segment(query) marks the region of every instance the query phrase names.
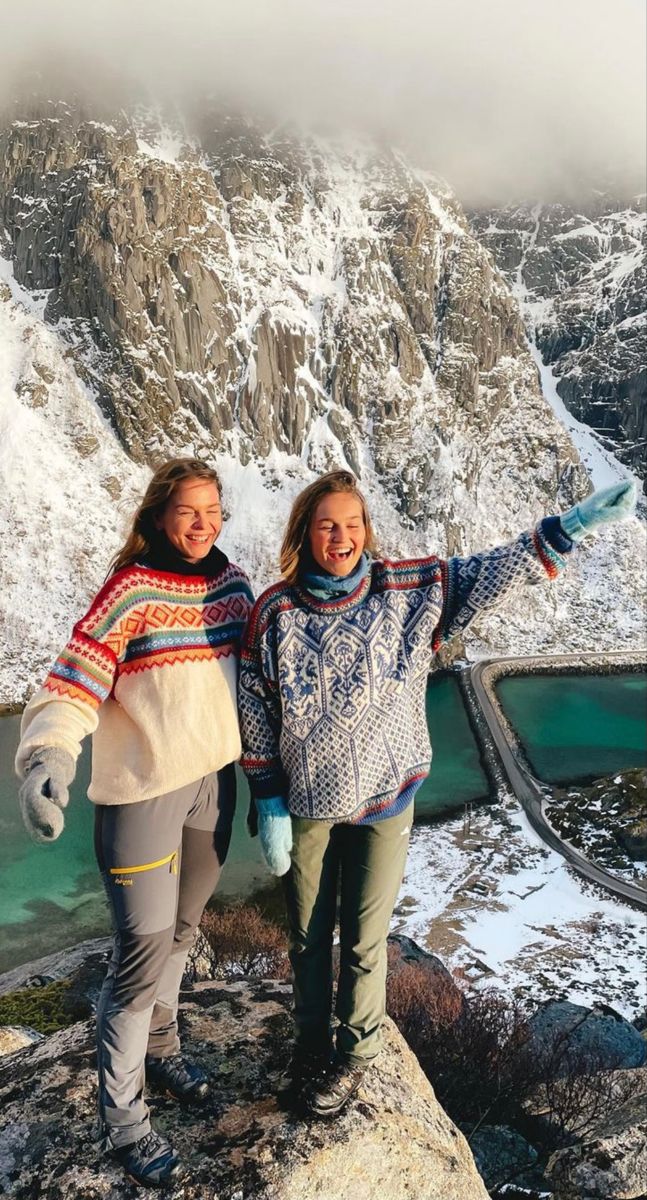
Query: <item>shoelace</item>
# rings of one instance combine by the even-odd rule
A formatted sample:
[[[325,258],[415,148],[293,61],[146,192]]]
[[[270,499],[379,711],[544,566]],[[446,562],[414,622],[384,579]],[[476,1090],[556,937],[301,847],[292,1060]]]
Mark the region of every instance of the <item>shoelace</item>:
[[[323,1061],[325,1062],[320,1063],[317,1070],[313,1073],[313,1082],[315,1083],[322,1082],[340,1068],[337,1063]]]
[[[160,1158],[166,1154],[170,1155],[172,1151],[171,1147],[165,1139],[155,1131],[151,1130],[148,1134],[144,1135],[136,1144],[138,1153],[143,1160],[146,1160],[149,1166],[156,1158]]]
[[[179,1082],[193,1082],[193,1077],[184,1062],[181,1056],[172,1056],[167,1059],[165,1068],[168,1075]]]

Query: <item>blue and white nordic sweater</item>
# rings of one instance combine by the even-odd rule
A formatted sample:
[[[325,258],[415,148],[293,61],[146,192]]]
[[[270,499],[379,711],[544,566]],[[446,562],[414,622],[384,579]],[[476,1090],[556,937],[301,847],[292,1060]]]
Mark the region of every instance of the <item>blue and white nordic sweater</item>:
[[[239,689],[239,704],[244,768],[254,798],[285,795],[292,815],[345,823],[366,823],[390,817],[403,810],[430,769],[431,751],[425,712],[426,681],[433,656],[440,643],[465,630],[476,615],[499,604],[519,584],[557,576],[573,543],[563,533],[558,518],[545,518],[533,532],[525,532],[508,545],[465,558],[377,561],[350,595],[322,601],[299,587],[280,583],[264,592],[254,607],[242,645]]]

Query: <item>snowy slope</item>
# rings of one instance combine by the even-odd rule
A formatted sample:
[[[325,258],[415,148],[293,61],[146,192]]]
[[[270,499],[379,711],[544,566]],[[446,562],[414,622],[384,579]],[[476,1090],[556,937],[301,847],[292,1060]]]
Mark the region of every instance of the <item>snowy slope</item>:
[[[595,431],[594,443],[609,450],[644,480],[647,476],[647,265],[645,196],[622,197],[612,190],[583,193],[578,206],[525,204],[471,213],[472,228],[491,252],[521,305],[531,341],[539,350],[543,364],[551,371],[552,388],[575,418]]]
[[[15,123],[0,138],[5,150],[0,195],[8,231],[0,306],[0,405],[3,502],[0,508],[0,611],[7,649],[0,667],[0,702],[28,696],[101,580],[152,463],[171,453],[200,453],[214,461],[223,477],[227,518],[222,547],[249,569],[258,590],[275,579],[279,542],[292,498],[319,470],[346,463],[361,474],[385,554],[469,553],[499,543],[580,495],[586,486],[574,444],[541,393],[517,306],[445,186],[370,146],[308,142],[211,121],[189,138],[147,114],[111,127],[67,114],[55,119]],[[637,570],[645,551],[644,527],[634,520],[582,550],[554,589],[536,588],[510,602],[504,615],[482,621],[469,640],[468,653],[617,648],[643,641],[642,580]]]

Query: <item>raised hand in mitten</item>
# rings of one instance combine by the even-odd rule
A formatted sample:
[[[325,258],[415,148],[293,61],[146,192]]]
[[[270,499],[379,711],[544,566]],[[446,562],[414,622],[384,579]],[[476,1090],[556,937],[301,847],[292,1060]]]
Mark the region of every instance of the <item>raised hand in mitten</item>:
[[[279,876],[285,875],[291,866],[290,854],[292,847],[292,826],[291,819],[285,800],[279,796],[255,800],[258,813],[258,831],[264,858],[272,874]]]
[[[32,752],[25,778],[19,790],[19,800],[24,823],[33,840],[40,843],[50,842],[59,837],[64,825],[63,809],[68,805],[68,787],[75,775],[75,761],[69,753],[61,748],[44,747]]]
[[[594,492],[565,513],[560,516],[560,521],[563,531],[575,542],[581,540],[585,535],[606,524],[627,518],[635,512],[636,492],[635,484],[630,480],[626,480]]]

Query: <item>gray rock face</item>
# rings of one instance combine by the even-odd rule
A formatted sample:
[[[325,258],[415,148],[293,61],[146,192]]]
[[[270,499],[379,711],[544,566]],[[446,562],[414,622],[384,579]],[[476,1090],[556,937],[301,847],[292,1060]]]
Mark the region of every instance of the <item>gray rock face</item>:
[[[202,1108],[184,1111],[168,1099],[152,1098],[155,1125],[170,1137],[190,1169],[186,1182],[168,1195],[189,1200],[302,1200],[385,1200],[488,1200],[465,1140],[436,1103],[432,1089],[393,1024],[387,1023],[385,1049],[378,1066],[371,1068],[356,1099],[335,1123],[296,1121],[277,1105],[276,1090],[286,1063],[286,1047],[290,1042],[289,986],[265,981],[253,983],[197,984],[184,994],[181,1016],[185,1049],[213,1076],[213,1093]],[[83,1022],[0,1062],[0,1097],[3,1107],[3,1129],[0,1135],[0,1179],[6,1195],[26,1200],[37,1193],[51,1200],[94,1200],[132,1196],[132,1186],[90,1139],[95,1103],[95,1075],[91,1027]]]
[[[398,156],[374,149],[354,150],[264,134],[248,124],[204,113],[172,161],[140,136],[142,119],[121,115],[110,124],[98,122],[62,103],[19,113],[0,127],[0,208],[17,279],[27,288],[48,291],[45,313],[68,338],[77,369],[93,387],[126,450],[139,461],[151,462],[195,440],[230,450],[244,461],[265,459],[277,448],[318,470],[345,461],[357,472],[375,471],[402,513],[417,523],[437,512],[443,479],[438,463],[454,451],[460,482],[469,490],[487,487],[497,456],[514,447],[515,478],[533,477],[548,501],[560,487],[566,501],[583,488],[572,447],[540,396],[517,305],[452,197],[440,183],[409,168]],[[443,518],[451,552],[461,535],[453,522],[453,501],[445,489]]]
[[[556,1152],[549,1161],[546,1172],[555,1190],[555,1200],[642,1200],[647,1192],[647,1079],[643,1079],[642,1086],[637,1087],[633,1095],[615,1110],[613,1116],[588,1135],[582,1143]]]
[[[506,1184],[512,1178],[518,1181],[537,1161],[538,1157],[537,1151],[516,1131],[504,1126],[482,1126],[471,1138],[470,1145],[479,1171],[490,1192],[496,1187]]]
[[[601,1005],[591,1009],[566,1001],[548,1001],[541,1005],[529,1021],[529,1048],[531,1053],[552,1057],[557,1069],[562,1061],[564,1071],[576,1071],[578,1066],[581,1073],[639,1067],[647,1061],[647,1044],[635,1027],[611,1008]]]
[[[647,321],[646,308],[647,270],[644,197],[630,198],[595,192],[583,200],[581,207],[523,205],[472,214],[472,226],[521,300],[532,337],[536,342],[545,363],[551,366],[557,378],[557,393],[575,416],[598,431],[613,451],[643,478],[647,477]]]

